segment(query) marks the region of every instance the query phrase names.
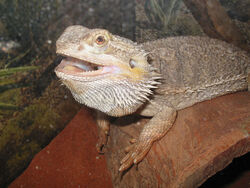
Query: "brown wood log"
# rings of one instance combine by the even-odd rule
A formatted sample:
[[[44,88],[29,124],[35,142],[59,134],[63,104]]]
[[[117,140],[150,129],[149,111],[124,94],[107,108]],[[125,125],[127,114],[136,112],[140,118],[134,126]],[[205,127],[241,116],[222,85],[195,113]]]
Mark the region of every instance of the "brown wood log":
[[[201,26],[203,30],[209,37],[216,38],[232,43],[237,46],[247,51],[250,51],[250,49],[245,39],[239,30],[235,25],[227,14],[224,8],[223,8],[218,0],[206,0],[202,1],[198,0],[184,0],[185,5],[189,8],[195,18]]]
[[[120,161],[125,154],[123,149],[129,145],[130,138],[137,138],[143,125],[149,120],[143,119],[133,116],[121,118],[115,121],[111,127],[110,139],[108,145],[106,156],[108,167],[111,172],[114,187],[146,187],[193,188],[198,187],[207,179],[218,171],[224,168],[235,158],[245,154],[250,150],[250,140],[249,136],[250,126],[250,92],[240,92],[224,96],[208,101],[203,102],[178,112],[178,116],[174,125],[168,133],[159,141],[155,143],[146,157],[139,165],[131,168],[121,176],[118,171]]]

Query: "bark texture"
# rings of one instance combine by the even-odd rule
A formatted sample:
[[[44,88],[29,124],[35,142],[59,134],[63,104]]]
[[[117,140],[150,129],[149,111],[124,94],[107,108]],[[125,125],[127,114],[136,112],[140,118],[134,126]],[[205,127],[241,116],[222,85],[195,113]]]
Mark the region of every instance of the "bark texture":
[[[212,38],[216,38],[232,43],[237,46],[247,51],[250,51],[250,49],[248,45],[247,44],[246,40],[227,14],[224,8],[223,8],[218,0],[207,0],[203,1],[197,0],[184,0],[185,5],[189,8],[195,18],[201,26],[203,30],[208,36]]]
[[[149,120],[143,119],[133,116],[121,118],[114,122],[115,126],[112,126],[106,156],[108,167],[111,172],[114,187],[165,187],[174,188],[185,187],[194,188],[199,186],[207,179],[218,171],[226,167],[235,158],[245,154],[250,150],[250,141],[249,137],[250,123],[250,92],[239,92],[241,93],[231,94],[197,104],[189,108],[179,111],[176,121],[173,127],[164,138],[154,144],[147,156],[137,167],[133,167],[123,174],[118,174],[118,170],[121,160],[124,155],[124,148],[129,145],[130,138],[137,138],[143,125]]]

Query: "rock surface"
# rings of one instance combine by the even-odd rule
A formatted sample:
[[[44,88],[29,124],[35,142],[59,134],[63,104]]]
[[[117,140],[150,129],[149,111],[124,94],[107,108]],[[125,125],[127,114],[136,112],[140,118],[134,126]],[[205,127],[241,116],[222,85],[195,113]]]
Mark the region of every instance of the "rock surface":
[[[172,129],[159,142],[155,143],[144,160],[137,167],[133,167],[123,174],[122,179],[118,173],[120,160],[125,156],[123,149],[129,145],[129,141],[132,137],[137,138],[142,127],[148,120],[144,119],[139,120],[136,117],[122,118],[113,123],[117,125],[111,127],[110,140],[106,154],[107,163],[112,175],[113,187],[146,187],[195,188],[202,184],[207,179],[227,166],[235,158],[245,154],[250,151],[250,140],[249,136],[250,126],[250,92],[241,92],[234,94],[226,95],[212,100],[203,102],[178,112],[178,117]],[[123,126],[127,124],[131,126]]]
[[[136,137],[139,133],[142,126],[149,120],[132,116],[124,117],[114,121],[115,126],[111,126],[111,135],[106,152],[106,156],[109,171],[107,170],[105,159],[96,152],[95,144],[97,140],[97,132],[95,123],[91,117],[91,112],[83,108],[68,125],[49,145],[36,155],[29,166],[24,173],[20,176],[9,186],[10,188],[23,187],[32,187],[36,188],[49,187],[57,188],[62,187],[112,187],[113,182],[113,187],[169,187],[173,188],[178,187],[197,187],[202,184],[205,180],[228,165],[234,158],[246,154],[250,149],[250,141],[249,137],[250,125],[250,92],[241,92],[239,93],[223,96],[212,100],[197,104],[189,108],[179,111],[177,119],[174,126],[165,137],[158,142],[154,144],[147,156],[137,167],[133,167],[122,175],[118,175],[118,171],[120,159],[124,156],[123,149],[128,145],[130,137]],[[112,182],[111,181],[110,171],[112,175]]]
[[[105,158],[97,153],[95,145],[97,140],[97,131],[94,120],[90,117],[92,113],[84,108],[83,107],[74,118],[60,134],[46,147],[36,155],[28,167],[21,176],[20,176],[8,187],[11,188],[21,187],[26,188],[46,188],[79,187],[83,187],[100,188],[98,187],[108,188],[112,187],[110,174],[107,170]]]

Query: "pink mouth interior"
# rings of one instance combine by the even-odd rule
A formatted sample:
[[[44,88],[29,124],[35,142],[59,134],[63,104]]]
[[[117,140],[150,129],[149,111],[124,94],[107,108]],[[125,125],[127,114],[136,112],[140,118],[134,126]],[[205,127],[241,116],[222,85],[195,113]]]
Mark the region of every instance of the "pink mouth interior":
[[[103,69],[103,66],[87,62],[87,61],[80,60],[73,58],[67,57],[66,59],[65,57],[57,67],[56,70],[62,72],[70,74],[84,73],[97,72]]]

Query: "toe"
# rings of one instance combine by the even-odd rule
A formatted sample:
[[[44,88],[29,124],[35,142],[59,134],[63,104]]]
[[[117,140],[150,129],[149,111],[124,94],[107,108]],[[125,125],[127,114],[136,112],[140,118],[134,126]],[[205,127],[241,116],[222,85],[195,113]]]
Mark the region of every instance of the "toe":
[[[128,146],[125,148],[125,153],[129,153],[131,150],[132,152],[132,150],[134,146],[132,145]]]
[[[133,162],[134,159],[129,155],[127,155],[124,159],[123,157],[124,162],[121,162],[121,165],[119,169],[120,172],[124,171],[130,167],[132,166]]]
[[[134,164],[138,164],[139,162],[143,160],[143,159],[147,154],[151,147],[152,143],[146,142],[141,142],[134,144],[131,146],[129,148],[130,151],[127,154],[121,161],[121,165],[119,169],[119,171],[123,171],[127,169],[132,165]]]
[[[99,134],[98,143],[97,141],[96,148],[99,153],[105,153],[102,151],[104,146],[105,146],[107,142],[108,136],[107,134]]]
[[[138,164],[139,162],[143,160],[149,151],[151,147],[151,145],[148,146],[144,148],[142,149],[144,150],[139,150],[141,151],[136,153],[138,153],[134,158],[134,162],[133,160],[134,164]]]
[[[131,140],[130,138],[130,143],[133,144],[137,142],[137,139],[133,138]]]

